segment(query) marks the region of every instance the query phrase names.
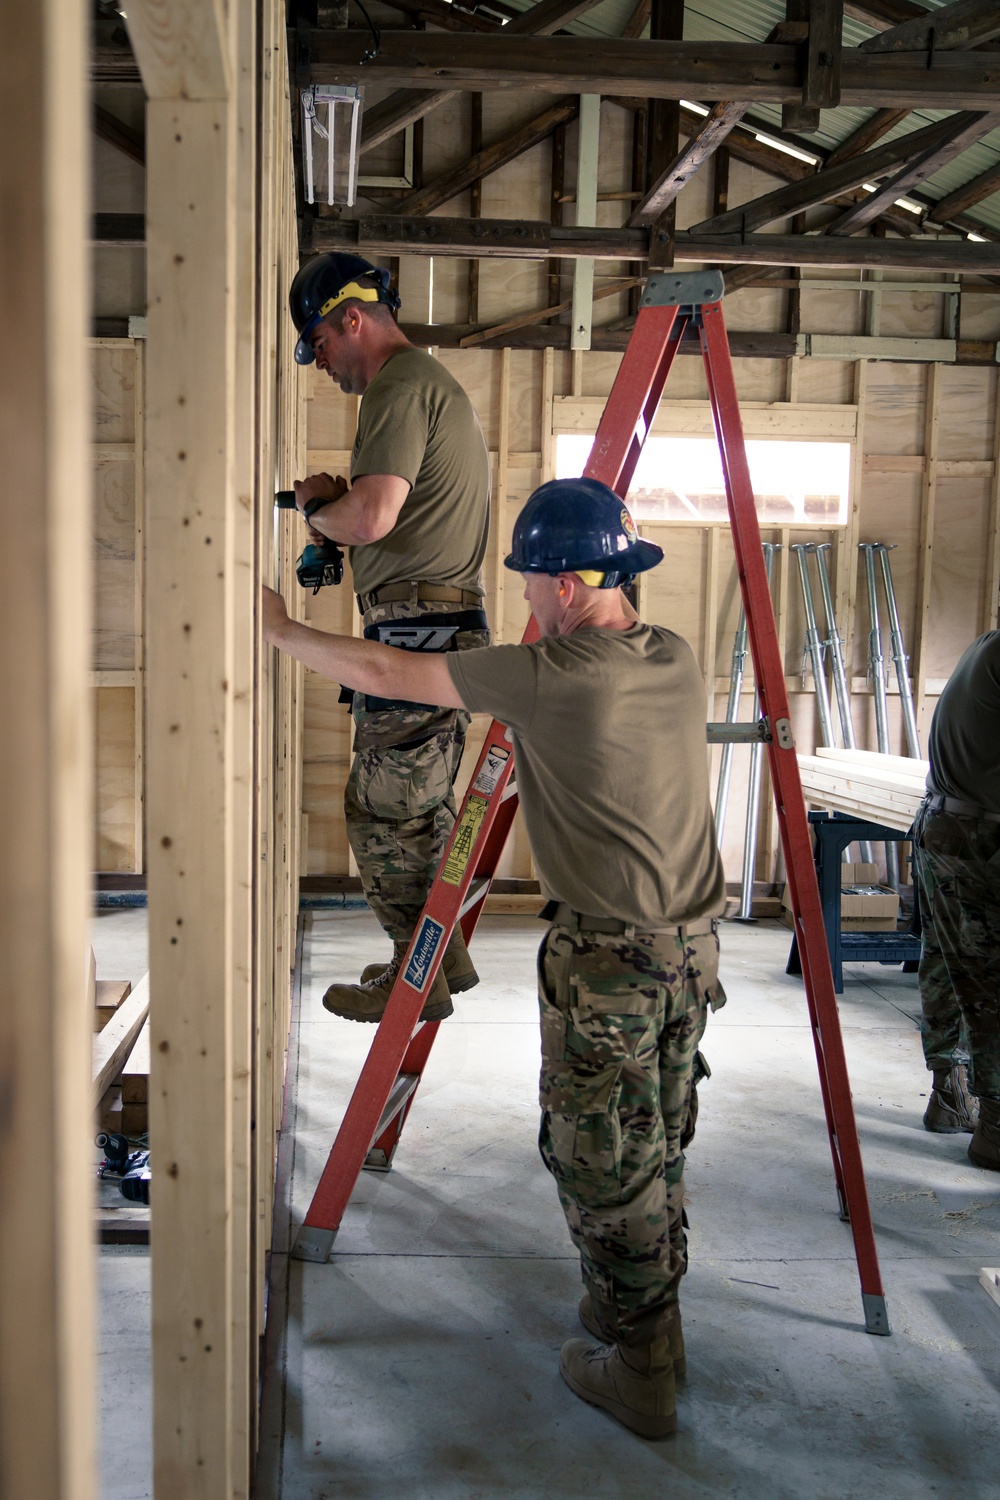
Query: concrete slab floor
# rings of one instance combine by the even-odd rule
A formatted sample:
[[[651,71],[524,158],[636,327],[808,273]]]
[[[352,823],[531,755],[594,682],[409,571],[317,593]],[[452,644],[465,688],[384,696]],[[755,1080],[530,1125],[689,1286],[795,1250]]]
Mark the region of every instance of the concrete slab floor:
[[[915,1021],[919,1008],[915,978],[875,965],[848,966],[840,1009],[894,1337],[866,1336],[849,1232],[839,1219],[801,982],[783,975],[789,933],[775,924],[723,927],[723,973],[730,1003],[710,1021],[704,1049],[713,1068],[687,1170],[692,1264],[682,1290],[690,1373],[679,1404],[681,1431],[666,1443],[646,1444],[573,1397],[556,1372],[559,1344],[578,1333],[579,1272],[553,1188],[535,1150],[538,1045],[533,966],[541,925],[526,918],[484,918],[474,947],[483,984],[463,997],[441,1032],[391,1174],[363,1174],[327,1266],[295,1262],[286,1255],[374,1032],[328,1016],[319,1003],[326,984],[389,950],[367,913],[315,913],[305,947],[301,1024],[291,1049],[292,1112],[283,1151],[286,1184],[272,1260],[271,1327],[256,1500],[472,1500],[495,1496],[645,1500],[659,1494],[758,1500],[859,1500],[877,1489],[882,1500],[954,1495],[1000,1500],[997,1442],[1000,1312],[977,1284],[979,1266],[1000,1262],[1000,1179],[970,1167],[964,1137],[932,1137],[920,1128],[927,1087]],[[144,1500],[151,1495],[148,1255],[111,1247],[101,1253],[101,1500]],[[143,972],[144,912],[104,913],[94,924],[100,974]]]
[[[1000,1373],[1000,1311],[977,1284],[979,1267],[1000,1261],[1000,1180],[967,1163],[967,1137],[931,1137],[920,1126],[927,1088],[915,1019],[919,1010],[915,977],[875,965],[849,966],[840,1009],[893,1332],[889,1340],[865,1335],[850,1232],[840,1221],[801,982],[783,974],[790,934],[776,924],[723,927],[723,974],[730,1003],[710,1021],[704,1048],[712,1067],[688,1170],[691,1264],[682,1292],[690,1374],[679,1405],[681,1431],[665,1443],[647,1444],[574,1397],[557,1376],[558,1348],[578,1333],[579,1272],[553,1188],[536,1152],[538,1039],[533,967],[541,926],[528,918],[485,918],[474,946],[483,984],[456,1000],[456,1014],[442,1028],[392,1172],[362,1176],[327,1265],[296,1262],[287,1255],[374,1031],[324,1013],[320,996],[332,978],[350,978],[389,947],[368,914],[315,913],[305,947],[301,1024],[292,1051],[293,1112],[285,1145],[287,1184],[272,1264],[272,1314],[288,1313],[269,1350],[256,1500],[471,1500],[495,1495],[643,1500],[660,1493],[752,1500],[852,1500],[877,1490],[885,1500],[965,1493],[1000,1500],[997,1425]]]

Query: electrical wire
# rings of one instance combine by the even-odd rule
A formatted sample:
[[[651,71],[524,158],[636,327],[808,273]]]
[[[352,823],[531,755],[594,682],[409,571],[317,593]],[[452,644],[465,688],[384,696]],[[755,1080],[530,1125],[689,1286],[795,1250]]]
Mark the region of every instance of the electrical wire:
[[[373,21],[365,5],[362,0],[355,0],[368,25],[372,35],[373,46],[366,49],[361,58],[361,65],[373,62],[378,56],[380,52],[381,40],[380,30]]]

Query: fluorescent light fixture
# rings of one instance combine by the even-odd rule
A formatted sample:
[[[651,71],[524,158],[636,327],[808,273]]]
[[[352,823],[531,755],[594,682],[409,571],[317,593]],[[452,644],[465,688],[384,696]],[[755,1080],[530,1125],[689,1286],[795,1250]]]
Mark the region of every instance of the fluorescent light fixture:
[[[862,184],[865,191],[871,192],[875,192],[877,189],[877,185],[873,183],[866,183],[868,182]]]
[[[698,114],[706,117],[710,112],[708,108],[699,103],[685,100],[680,100],[681,106]]]
[[[920,215],[923,211],[923,205],[917,203],[905,197],[895,200],[895,205],[899,206],[912,213]]]
[[[353,206],[356,200],[361,110],[363,91],[358,85],[315,85],[301,91],[305,197],[308,202],[324,201],[329,204],[338,203]]]
[[[816,165],[820,159],[816,156],[808,153],[761,132],[755,132],[756,140],[773,148],[809,164]]]
[[[969,241],[984,243],[987,242],[986,237],[973,232],[968,232],[967,237]]]

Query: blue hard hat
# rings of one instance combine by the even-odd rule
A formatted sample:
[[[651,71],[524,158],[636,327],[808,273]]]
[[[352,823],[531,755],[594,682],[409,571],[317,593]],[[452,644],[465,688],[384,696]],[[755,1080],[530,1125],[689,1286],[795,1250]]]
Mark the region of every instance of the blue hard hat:
[[[602,572],[601,588],[612,588],[657,565],[664,557],[663,549],[639,538],[631,515],[617,494],[602,482],[587,478],[551,480],[534,491],[518,516],[513,529],[512,550],[505,560],[505,566],[520,573]]]
[[[363,301],[380,302],[396,312],[400,305],[400,297],[390,285],[390,272],[355,255],[326,252],[313,257],[299,269],[290,288],[289,303],[292,319],[300,335],[295,348],[295,361],[303,365],[314,362],[315,355],[309,340],[311,334],[322,320],[341,302],[353,296]]]

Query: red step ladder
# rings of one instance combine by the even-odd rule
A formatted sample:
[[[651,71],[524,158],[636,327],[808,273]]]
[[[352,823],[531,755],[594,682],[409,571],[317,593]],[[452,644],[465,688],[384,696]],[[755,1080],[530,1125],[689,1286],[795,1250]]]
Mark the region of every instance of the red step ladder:
[[[692,328],[700,339],[725,478],[734,546],[761,709],[760,726],[735,728],[732,738],[747,739],[747,731],[766,742],[842,1220],[851,1223],[867,1333],[890,1334],[854,1114],[785,685],[721,302],[724,289],[720,272],[651,274],[644,289],[634,330],[606,405],[585,472],[625,497],[683,335]],[[456,922],[470,941],[517,809],[512,749],[506,728],[494,720],[408,952],[292,1252],[299,1259],[326,1262],[361,1169],[389,1170],[440,1023],[419,1024],[419,1016]],[[532,618],[523,640],[537,639],[537,626]],[[724,736],[723,726],[710,726],[712,740]]]

